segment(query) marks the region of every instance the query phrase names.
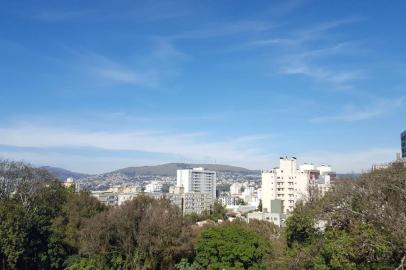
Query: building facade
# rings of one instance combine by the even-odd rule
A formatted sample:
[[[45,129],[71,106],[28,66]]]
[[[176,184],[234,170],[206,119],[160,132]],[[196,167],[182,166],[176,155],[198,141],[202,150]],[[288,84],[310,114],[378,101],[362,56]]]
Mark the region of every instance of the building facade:
[[[238,183],[235,183],[231,184],[229,190],[230,188],[230,195],[233,196],[237,196],[241,195],[242,192],[240,191],[243,189],[243,185],[244,184],[236,182]]]
[[[163,186],[161,182],[155,181],[153,181],[151,182],[145,186],[145,192],[152,193],[162,192],[162,190]]]
[[[296,158],[280,158],[280,165],[272,170],[263,172],[262,175],[262,206],[263,212],[271,212],[272,206],[272,201],[275,202],[279,199],[282,203],[283,214],[288,214],[292,212],[297,202],[300,200],[306,201],[309,195],[310,187],[315,187],[318,192],[322,195],[330,188],[331,180],[335,178],[335,174],[332,170],[330,166],[321,166],[316,168],[313,164],[304,164],[297,168],[297,162]]]
[[[208,193],[191,192],[189,193],[168,193],[164,196],[172,202],[175,205],[179,207],[184,215],[194,213],[200,214],[205,211],[209,211],[213,204],[213,200],[212,195]]]
[[[402,158],[406,158],[406,130],[402,133],[401,134],[401,146],[402,154]]]
[[[218,199],[218,200],[223,206],[232,205],[237,205],[238,201],[238,198],[237,197],[229,196],[220,196]]]
[[[150,192],[122,192],[119,190],[92,191],[91,195],[98,199],[99,201],[107,206],[119,206],[141,195],[147,196],[157,200],[165,198],[169,200],[173,204],[177,206],[181,210],[184,215],[194,213],[200,214],[205,211],[209,211],[214,202],[211,194],[207,193],[194,192],[186,193],[183,192],[183,189],[179,189],[172,193]]]
[[[185,193],[193,192],[206,193],[211,194],[212,198],[216,198],[216,172],[212,171],[205,170],[204,168],[195,168],[191,169],[187,169],[177,170],[177,187],[183,187]]]
[[[264,212],[251,212],[247,214],[247,219],[248,223],[253,220],[267,221],[273,223],[278,226],[280,227],[284,225],[285,218],[283,214],[278,213]]]
[[[119,202],[118,197],[119,199],[119,195],[117,193],[109,191],[93,191],[92,190],[91,195],[107,206],[117,206]]]
[[[72,189],[72,191],[77,192],[81,191],[80,190],[80,183],[75,181],[72,177],[68,177],[66,181],[61,183],[63,186],[68,189]]]

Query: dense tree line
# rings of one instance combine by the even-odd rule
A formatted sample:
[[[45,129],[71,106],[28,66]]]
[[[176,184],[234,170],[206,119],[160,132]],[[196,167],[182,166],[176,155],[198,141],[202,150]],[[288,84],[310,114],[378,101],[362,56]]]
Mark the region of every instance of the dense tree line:
[[[214,269],[402,269],[406,253],[406,168],[398,166],[365,174],[357,180],[338,184],[322,198],[313,192],[306,204],[299,203],[291,216],[287,219],[285,228],[279,228],[267,222],[253,221],[248,224],[242,221],[224,222],[198,227],[194,222],[209,219],[216,221],[225,219],[225,209],[219,204],[215,204],[211,211],[198,215],[183,216],[179,209],[166,200],[156,200],[142,195],[119,207],[107,208],[86,192],[76,193],[64,188],[44,170],[33,168],[23,163],[2,161],[0,165],[0,269],[166,269],[189,270]]]

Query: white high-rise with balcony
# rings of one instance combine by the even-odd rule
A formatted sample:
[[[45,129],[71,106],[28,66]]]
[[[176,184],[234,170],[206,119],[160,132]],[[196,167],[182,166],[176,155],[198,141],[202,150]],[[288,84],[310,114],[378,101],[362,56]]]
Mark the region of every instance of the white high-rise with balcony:
[[[195,168],[191,169],[187,169],[177,170],[177,187],[183,187],[185,193],[192,192],[208,193],[213,197],[211,198],[216,198],[216,172],[212,171],[205,170],[204,168]]]
[[[317,168],[311,164],[307,164],[301,165],[299,169],[297,169],[297,162],[296,158],[284,158],[280,158],[280,165],[279,167],[269,171],[264,171],[262,174],[262,196],[263,212],[271,212],[271,201],[276,200],[281,200],[283,205],[283,213],[287,214],[293,210],[297,201],[307,199],[309,185],[316,185],[319,189],[322,188],[321,193],[322,195],[330,186],[330,178],[335,177],[335,173],[332,171],[330,166],[322,166]]]

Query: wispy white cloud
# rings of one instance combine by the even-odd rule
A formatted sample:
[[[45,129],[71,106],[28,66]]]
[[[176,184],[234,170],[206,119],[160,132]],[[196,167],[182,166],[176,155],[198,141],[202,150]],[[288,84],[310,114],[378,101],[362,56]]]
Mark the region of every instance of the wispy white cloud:
[[[76,130],[46,126],[19,125],[8,127],[0,128],[0,144],[9,146],[22,147],[36,147],[40,148],[59,147],[82,147],[103,149],[115,151],[138,151],[176,155],[188,160],[208,160],[248,166],[262,166],[271,161],[268,157],[258,146],[257,142],[268,138],[268,136],[258,135],[243,136],[221,140],[211,140],[203,133],[185,133],[162,131],[139,130],[135,131],[100,131]]]
[[[368,77],[366,71],[362,69],[348,68],[338,67],[331,64],[331,59],[344,56],[345,55],[353,55],[357,54],[359,55],[364,52],[353,42],[340,42],[331,46],[326,46],[318,49],[306,50],[302,50],[298,52],[289,53],[283,57],[281,61],[282,63],[280,71],[282,74],[291,75],[300,75],[305,76],[320,82],[327,82],[342,88],[351,87],[351,83],[358,80],[365,79]]]
[[[269,136],[257,135],[236,138],[228,141],[208,142],[203,140],[201,134],[187,134],[141,133],[120,133],[68,131],[61,129],[42,128],[35,129],[31,127],[0,128],[0,134],[2,138],[6,135],[5,140],[0,141],[0,145],[9,145],[23,147],[17,151],[0,149],[0,158],[4,158],[29,162],[35,165],[51,165],[85,173],[101,173],[129,166],[152,165],[170,162],[211,163],[220,163],[247,167],[253,169],[270,169],[277,165],[279,154],[270,152],[266,153],[258,151],[255,147],[251,148],[246,145],[255,144],[259,141],[268,140]],[[393,160],[399,149],[395,148],[374,148],[352,151],[328,152],[324,151],[310,152],[302,152],[297,156],[300,164],[308,161],[318,165],[332,165],[334,170],[341,173],[362,172],[369,170],[373,164],[385,163]],[[66,152],[59,152],[51,148],[60,146],[68,147],[94,147],[110,150],[102,155],[94,155]],[[116,155],[115,151],[123,149],[128,150],[145,151],[154,150],[154,156],[140,157],[132,157]],[[158,156],[161,151],[171,152],[171,158]],[[37,152],[32,149],[23,149],[27,146],[44,150]],[[12,140],[7,136],[12,135]],[[30,132],[21,134],[20,132]],[[21,136],[16,136],[17,132]]]
[[[295,34],[296,38],[295,39],[301,43],[314,40],[319,40],[327,38],[328,32],[345,26],[360,22],[365,19],[361,17],[351,17],[337,20],[333,20],[325,22],[319,23],[317,25],[297,31]]]
[[[132,70],[120,68],[105,67],[107,68],[96,68],[95,71],[97,74],[106,79],[122,83],[137,85],[141,85],[151,87],[157,86],[158,79],[150,75],[141,73]]]
[[[304,61],[293,61],[283,68],[281,71],[282,74],[291,75],[301,75],[306,76],[318,81],[324,81],[329,82],[335,84],[340,87],[348,87],[347,83],[352,81],[366,78],[365,72],[358,70],[344,70],[340,71],[314,64],[305,63]]]
[[[87,50],[75,50],[68,48],[67,49],[74,58],[73,65],[80,70],[91,79],[98,83],[105,81],[108,82],[126,84],[151,88],[159,87],[163,81],[174,76],[179,75],[180,71],[179,67],[182,62],[189,60],[188,55],[176,49],[170,41],[162,39],[151,39],[152,46],[149,51],[141,55],[136,55],[120,61],[110,56],[96,52]]]
[[[355,151],[341,152],[323,152],[303,153],[299,158],[300,160],[309,162],[313,162],[315,164],[320,164],[329,165],[333,166],[334,170],[341,173],[358,173],[365,172],[371,169],[372,165],[385,163],[393,161],[399,149],[395,148],[375,148],[371,149],[367,149]]]
[[[361,47],[358,43],[352,40],[337,40],[337,36],[331,35],[331,32],[338,28],[344,27],[349,24],[360,22],[363,18],[347,18],[349,19],[335,20],[317,24],[317,25],[299,30],[285,31],[288,33],[283,36],[272,37],[254,40],[249,42],[242,47],[245,49],[254,49],[260,47],[267,48],[278,49],[278,52],[274,59],[278,65],[276,69],[280,74],[291,75],[299,75],[308,77],[318,82],[327,82],[338,88],[352,88],[351,82],[367,78],[367,72],[363,69],[355,69],[347,64],[346,67],[335,65],[331,58],[337,59],[346,55],[360,56],[365,53],[365,49]]]
[[[50,9],[46,10],[43,10],[38,12],[33,15],[33,18],[45,21],[52,22],[57,22],[62,21],[71,20],[86,16],[93,15],[98,13],[98,11],[94,9],[90,9],[84,10],[86,9],[76,10],[65,10]]]
[[[283,4],[279,6],[275,7],[276,6],[272,5],[272,11],[274,14],[281,15],[285,15],[291,12],[296,10],[300,7],[304,5],[307,2],[304,0],[290,0],[288,1],[283,1]]]
[[[320,23],[316,25],[305,28],[290,30],[286,30],[286,35],[281,36],[276,36],[276,38],[272,32],[270,38],[257,39],[247,43],[248,46],[273,46],[277,45],[284,46],[288,46],[292,48],[301,48],[305,47],[310,43],[317,41],[328,41],[330,37],[329,32],[338,28],[344,27],[344,26],[362,21],[362,18],[348,18],[346,19],[329,21]]]
[[[350,122],[365,120],[381,116],[390,112],[404,105],[404,99],[402,96],[401,98],[389,99],[383,99],[371,104],[366,105],[362,106],[357,106],[351,105],[347,106],[339,113],[335,115],[331,115],[316,117],[310,120],[313,122],[333,122],[337,121]]]
[[[105,55],[97,52],[86,50],[79,50],[68,48],[66,48],[72,57],[73,61],[71,64],[74,70],[80,70],[87,78],[87,82],[92,81],[99,83],[99,84],[104,81],[107,82],[119,83],[150,87],[154,87],[159,83],[159,79],[152,75],[150,71],[140,71],[136,68],[132,67],[128,64],[120,63]]]
[[[113,155],[103,156],[98,155],[94,156],[66,153],[59,153],[54,151],[42,152],[39,153],[32,150],[17,151],[7,150],[0,150],[0,159],[4,159],[22,161],[29,163],[35,166],[45,166],[43,165],[58,167],[73,171],[82,173],[95,174],[104,173],[126,167],[136,166],[154,165],[169,162],[165,159],[153,158],[154,159],[143,157],[145,158],[127,157],[118,157]]]
[[[176,34],[169,37],[171,39],[197,39],[212,38],[231,35],[237,34],[250,33],[255,33],[267,31],[273,29],[278,26],[274,24],[266,21],[247,20],[247,21],[221,22],[213,23],[188,31]]]

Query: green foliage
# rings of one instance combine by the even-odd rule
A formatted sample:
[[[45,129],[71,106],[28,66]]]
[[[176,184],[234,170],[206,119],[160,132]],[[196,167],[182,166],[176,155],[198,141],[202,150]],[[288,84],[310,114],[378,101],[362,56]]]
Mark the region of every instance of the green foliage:
[[[200,214],[194,213],[189,214],[184,217],[186,223],[191,225],[197,223],[195,222],[206,220],[211,220],[216,222],[219,220],[226,220],[226,213],[227,211],[225,207],[219,202],[215,202],[209,211],[204,211],[204,212]]]
[[[198,263],[189,263],[186,259],[182,259],[179,263],[175,265],[175,269],[178,270],[198,270],[201,268],[196,264]]]
[[[0,178],[1,182],[0,189],[0,234],[0,268],[13,269],[61,269],[65,264],[66,259],[75,252],[74,245],[77,238],[77,229],[80,225],[81,218],[90,217],[95,213],[90,210],[95,205],[94,200],[84,199],[82,195],[75,194],[62,187],[59,182],[45,171],[33,168],[23,163],[5,162],[0,162]],[[98,202],[97,211],[103,210]],[[68,230],[71,226],[74,230]]]
[[[296,206],[296,207],[293,213],[286,221],[286,225],[287,243],[290,248],[294,243],[303,244],[313,237],[317,233],[317,229],[315,227],[315,216],[313,209],[305,206],[302,202]]]
[[[64,243],[71,247],[73,249],[72,252],[76,252],[79,248],[78,244],[79,240],[79,236],[78,231],[82,226],[85,220],[90,218],[103,211],[107,208],[87,192],[81,192],[79,193],[68,193],[67,196],[66,201],[63,205],[61,215],[57,217],[53,220],[52,228],[55,233],[61,233],[64,237]]]
[[[238,198],[236,202],[236,205],[247,205],[247,204],[243,199],[239,198]]]
[[[210,219],[215,221],[220,220],[225,220],[226,209],[225,208],[221,203],[217,202],[215,202],[212,206],[211,210],[210,211]]]
[[[28,194],[28,182],[24,189],[19,189],[14,198],[1,201],[0,206],[0,249],[5,261],[4,263],[11,269],[57,269],[61,267],[67,255],[66,249],[62,242],[62,237],[58,234],[54,234],[51,229],[51,220],[61,213],[61,207],[66,197],[65,191],[56,183],[44,183],[40,186],[36,186],[35,193]]]
[[[64,269],[67,270],[107,270],[112,269],[114,268],[110,268],[106,261],[106,260],[101,257],[86,258],[74,257],[75,258],[71,258],[68,262],[68,266]]]
[[[270,248],[268,242],[259,236],[256,232],[241,224],[235,223],[228,224],[209,228],[203,231],[196,245],[196,255],[195,262],[203,269],[265,269],[265,258],[268,253]]]
[[[0,204],[0,247],[2,255],[7,263],[8,267],[12,269],[16,268],[18,262],[25,252],[25,247],[28,243],[27,242],[27,235],[30,228],[30,224],[26,221],[29,220],[28,214],[22,206],[9,201]]]
[[[187,257],[192,251],[192,247],[190,239],[190,232],[187,228],[183,226],[183,219],[179,209],[174,206],[167,200],[155,200],[148,197],[140,196],[118,208],[112,208],[99,214],[88,220],[83,228],[80,232],[80,253],[91,258],[102,256],[111,264],[119,265],[125,269],[171,269],[182,257]]]
[[[367,224],[356,224],[350,231],[330,228],[324,233],[319,255],[315,264],[318,268],[327,269],[392,269],[391,264],[392,248],[389,243],[387,237],[372,226]]]

